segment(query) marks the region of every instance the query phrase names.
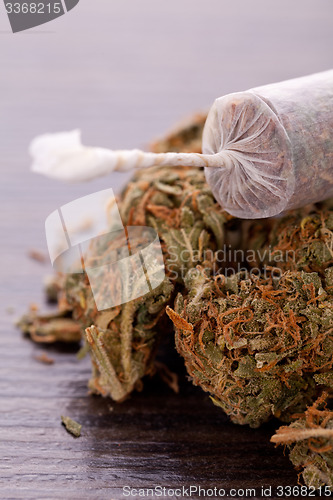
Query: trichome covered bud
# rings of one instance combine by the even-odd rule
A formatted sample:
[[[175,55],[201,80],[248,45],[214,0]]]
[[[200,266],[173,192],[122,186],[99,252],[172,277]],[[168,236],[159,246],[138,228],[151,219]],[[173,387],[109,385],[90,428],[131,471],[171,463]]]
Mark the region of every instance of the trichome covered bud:
[[[185,280],[186,293],[178,294],[173,311],[168,311],[176,329],[176,344],[178,352],[184,357],[187,369],[194,383],[210,393],[213,402],[224,410],[234,422],[257,427],[274,416],[284,421],[290,421],[292,413],[304,411],[306,407],[316,396],[315,374],[331,373],[333,361],[333,296],[325,291],[325,284],[317,273],[285,272],[280,279],[269,278],[265,279],[249,275],[239,274],[229,277],[208,275],[198,268],[189,272]]]
[[[124,225],[153,227],[159,235],[166,267],[166,278],[160,286],[144,296],[122,305],[103,311],[97,311],[87,277],[83,275],[69,275],[59,299],[62,308],[71,309],[73,319],[79,323],[83,332],[87,327],[86,338],[91,350],[93,366],[93,375],[89,384],[90,390],[121,401],[135,388],[140,388],[142,376],[155,372],[154,359],[159,342],[163,336],[172,335],[170,324],[165,318],[166,304],[173,304],[175,287],[183,286],[184,277],[189,270],[199,264],[203,264],[209,268],[213,266],[213,253],[225,243],[227,229],[233,218],[225,213],[216,202],[206,182],[203,170],[181,167],[169,168],[153,167],[138,172],[126,187],[118,202],[119,208]],[[174,149],[186,147],[180,131],[169,138],[176,143]],[[189,135],[191,141],[195,141],[195,133],[199,137],[202,119]],[[96,256],[110,250],[106,248],[96,248]],[[105,293],[111,293],[112,283],[105,283]],[[163,143],[153,147],[163,149]],[[90,255],[94,255],[94,251],[90,251]]]
[[[277,267],[284,271],[291,270],[303,270],[307,272],[316,271],[323,277],[326,270],[333,263],[333,211],[329,210],[324,206],[321,211],[314,206],[308,210],[290,212],[280,219],[266,221],[266,226],[262,228],[262,223],[252,222],[245,232],[244,244],[253,249],[256,257],[253,261],[255,266],[269,265]]]

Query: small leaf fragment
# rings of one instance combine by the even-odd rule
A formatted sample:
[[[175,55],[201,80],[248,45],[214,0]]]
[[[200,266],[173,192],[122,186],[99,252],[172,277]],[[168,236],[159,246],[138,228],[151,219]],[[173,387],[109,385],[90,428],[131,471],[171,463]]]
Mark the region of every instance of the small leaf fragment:
[[[82,425],[67,416],[61,416],[62,423],[65,427],[67,431],[71,434],[76,437],[80,437],[81,433]]]

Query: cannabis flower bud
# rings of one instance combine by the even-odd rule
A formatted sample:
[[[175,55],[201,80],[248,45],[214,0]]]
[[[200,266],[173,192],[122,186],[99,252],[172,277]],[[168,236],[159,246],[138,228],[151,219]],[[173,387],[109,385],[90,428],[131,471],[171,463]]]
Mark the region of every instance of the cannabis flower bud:
[[[143,376],[156,373],[155,357],[160,343],[165,336],[173,339],[172,323],[165,317],[167,313],[174,325],[177,351],[184,357],[186,368],[194,383],[210,393],[212,401],[228,414],[233,422],[257,427],[274,416],[291,425],[280,428],[271,440],[276,443],[284,443],[288,446],[292,463],[303,470],[303,478],[307,485],[317,487],[323,484],[333,487],[333,412],[326,409],[325,402],[333,390],[333,212],[331,202],[290,212],[279,219],[241,220],[228,215],[216,202],[206,182],[204,171],[195,167],[157,166],[138,171],[118,199],[118,206],[124,226],[149,226],[155,229],[160,239],[165,266],[165,279],[158,287],[141,297],[109,309],[98,311],[86,274],[59,275],[48,287],[52,296],[57,295],[59,310],[56,314],[40,316],[34,311],[22,319],[18,326],[36,342],[77,342],[83,337],[86,343],[81,352],[90,351],[92,360],[92,377],[89,383],[91,391],[121,401],[135,389],[141,389]],[[199,115],[151,146],[154,152],[201,152],[201,136],[206,116]],[[95,239],[88,254],[98,264],[99,257],[115,251],[110,241]],[[114,292],[115,284],[107,275],[102,277],[100,287],[106,296]]]
[[[97,311],[87,277],[80,275],[69,275],[66,281],[59,299],[62,308],[71,311],[72,318],[81,325],[92,354],[93,374],[89,384],[91,390],[118,401],[123,399],[135,388],[140,388],[143,375],[154,373],[154,359],[159,342],[163,336],[172,335],[172,330],[165,320],[166,304],[173,304],[175,287],[183,286],[184,277],[189,270],[199,263],[211,268],[213,252],[226,242],[228,225],[232,225],[232,217],[226,214],[216,202],[206,183],[203,169],[179,167],[169,168],[154,167],[138,172],[128,184],[118,201],[118,205],[124,225],[153,227],[159,235],[166,267],[166,277],[161,285],[146,295],[130,302],[104,311]],[[186,144],[199,141],[204,119],[199,116],[196,120],[169,137],[163,142],[155,143],[154,150],[167,148],[172,144],[174,149],[186,149]],[[96,248],[95,255],[110,251],[106,248]],[[105,293],[111,293],[111,283],[105,282]],[[94,256],[94,250],[89,253]],[[208,247],[211,251],[205,252]]]
[[[129,225],[144,225],[153,227],[159,235],[166,266],[166,278],[162,284],[145,296],[104,312],[97,313],[90,320],[95,327],[87,329],[86,337],[91,349],[94,369],[90,387],[93,391],[108,395],[117,400],[125,398],[138,385],[145,374],[154,372],[153,362],[160,337],[173,333],[165,321],[165,307],[174,300],[174,289],[181,284],[186,273],[198,263],[205,261],[205,265],[211,265],[204,251],[208,246],[216,250],[224,241],[224,228],[227,218],[215,201],[206,186],[203,172],[198,170],[170,169],[153,168],[139,173],[133,181],[129,183],[119,203],[123,221]],[[86,326],[88,314],[77,298],[83,295],[86,308],[90,309],[90,302],[85,299],[91,293],[85,286],[79,291],[71,287],[68,292],[68,299],[74,309],[80,308]],[[117,385],[123,389],[116,390]],[[109,377],[114,371],[114,377]]]
[[[187,274],[185,281],[186,293],[178,293],[173,310],[169,308],[168,313],[176,328],[176,344],[178,352],[184,357],[187,369],[194,383],[210,393],[214,403],[222,408],[231,418],[233,422],[257,427],[274,416],[284,421],[289,421],[293,413],[303,411],[315,398],[317,391],[314,376],[318,373],[323,374],[332,371],[333,334],[333,298],[317,273],[285,272],[280,279],[269,278],[265,279],[253,275],[239,274],[230,277],[209,275],[198,267]]]
[[[317,271],[322,277],[326,269],[332,264],[333,258],[333,211],[329,210],[324,205],[323,210],[313,207],[307,214],[305,210],[300,210],[291,212],[280,219],[266,221],[264,230],[261,229],[264,223],[254,221],[247,230],[246,237],[246,244],[253,248],[257,257],[254,265],[259,266],[263,264],[278,267],[284,271],[291,270],[303,270],[307,272]]]

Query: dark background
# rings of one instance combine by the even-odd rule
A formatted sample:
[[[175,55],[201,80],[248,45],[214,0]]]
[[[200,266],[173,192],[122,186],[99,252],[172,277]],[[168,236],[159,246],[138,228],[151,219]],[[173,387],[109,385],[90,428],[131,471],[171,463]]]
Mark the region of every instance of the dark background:
[[[89,359],[78,362],[73,353],[33,345],[14,328],[13,321],[32,303],[44,304],[41,289],[42,276],[52,271],[50,265],[42,265],[26,257],[30,248],[45,251],[44,221],[48,214],[66,202],[105,187],[119,188],[126,178],[119,174],[81,186],[69,186],[29,173],[28,144],[36,134],[80,127],[86,144],[118,148],[144,147],[185,115],[208,108],[215,98],[226,93],[327,69],[333,66],[333,4],[331,0],[232,1],[210,0],[206,1],[172,0],[161,2],[150,0],[82,0],[71,12],[53,22],[26,32],[12,35],[4,7],[0,4],[0,201],[1,246],[0,267],[0,498],[46,498],[122,498],[123,485],[140,486],[198,484],[208,487],[248,487],[275,484],[296,484],[298,478],[281,451],[269,444],[269,438],[277,424],[273,423],[258,430],[233,426],[200,390],[194,388],[181,376],[181,394],[177,396],[159,382],[149,381],[143,391],[121,405],[96,397],[88,397],[86,386],[90,373]],[[75,440],[60,426],[60,414],[67,414],[83,423],[82,438]],[[44,366],[33,358],[44,350],[56,360],[53,366]],[[172,363],[181,369],[182,363],[171,351]]]

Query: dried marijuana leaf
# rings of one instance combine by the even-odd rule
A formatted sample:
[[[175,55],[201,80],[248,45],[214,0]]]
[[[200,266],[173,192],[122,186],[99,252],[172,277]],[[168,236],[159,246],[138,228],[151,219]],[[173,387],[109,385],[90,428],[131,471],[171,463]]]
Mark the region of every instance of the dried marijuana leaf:
[[[296,468],[302,471],[302,476],[304,481],[307,486],[312,486],[316,489],[325,485],[333,489],[333,411],[326,408],[325,400],[329,397],[325,393],[300,416],[288,426],[280,427],[275,435],[270,439],[274,443],[287,445],[290,460]]]
[[[35,356],[34,359],[42,363],[47,365],[51,365],[54,364],[54,359],[50,357],[45,353],[41,353],[41,354]]]
[[[32,311],[20,319],[17,325],[25,334],[29,335],[34,342],[39,343],[53,343],[57,342],[74,343],[80,342],[81,338],[81,332],[80,325],[72,319],[68,317],[68,311],[64,310],[59,310],[58,312],[49,314],[38,315],[36,311]]]
[[[65,427],[67,431],[71,434],[76,437],[80,437],[81,433],[82,425],[77,422],[69,417],[67,416],[61,416],[62,423]]]

